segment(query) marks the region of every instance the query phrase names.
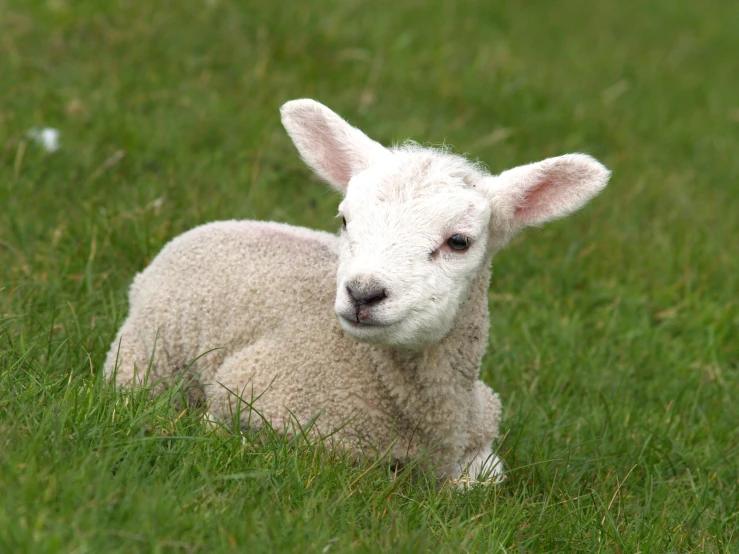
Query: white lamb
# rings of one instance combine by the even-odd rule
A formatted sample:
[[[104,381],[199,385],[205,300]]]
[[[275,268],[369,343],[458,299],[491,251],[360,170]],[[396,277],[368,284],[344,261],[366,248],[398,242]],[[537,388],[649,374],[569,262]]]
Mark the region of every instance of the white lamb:
[[[494,176],[456,154],[411,144],[386,149],[316,101],[304,99],[287,102],[281,109],[282,121],[306,164],[345,196],[338,209],[343,226],[339,236],[274,222],[228,221],[202,225],[172,240],[143,272],[137,275],[130,289],[130,314],[113,343],[105,364],[106,375],[125,385],[141,383],[148,371],[148,381],[168,382],[185,372],[214,417],[227,419],[242,401],[255,410],[241,409],[241,425],[258,426],[266,420],[278,431],[289,432],[294,424],[309,425],[358,457],[387,452],[394,464],[422,458],[441,479],[500,480],[504,468],[491,447],[499,435],[500,399],[479,377],[481,361],[488,345],[488,295],[492,256],[519,230],[567,215],[581,207],[606,186],[610,172],[587,154],[570,154],[515,168]]]

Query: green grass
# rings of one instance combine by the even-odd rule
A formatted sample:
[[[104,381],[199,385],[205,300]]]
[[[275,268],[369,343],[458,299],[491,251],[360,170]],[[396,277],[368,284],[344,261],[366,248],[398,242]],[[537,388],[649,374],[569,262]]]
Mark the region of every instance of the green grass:
[[[739,182],[738,3],[714,0],[452,2],[324,0],[300,4],[226,0],[165,2],[0,0],[0,552],[464,552],[739,552]],[[608,190],[577,216],[525,234],[497,257],[491,293],[491,340],[482,375],[505,400],[503,455],[512,470],[505,485],[463,493],[433,486],[425,476],[406,471],[394,480],[385,464],[351,465],[336,451],[267,434],[242,441],[236,434],[209,429],[194,411],[180,411],[177,390],[156,399],[117,393],[100,378],[103,356],[126,312],[126,286],[170,238],[202,222],[231,218],[271,219],[332,230],[338,198],[310,176],[279,124],[278,106],[289,98],[316,97],[385,143],[406,138],[449,144],[486,162],[493,171],[571,150],[591,152],[614,170]],[[26,139],[27,130],[49,125],[62,131],[62,149],[51,156]]]

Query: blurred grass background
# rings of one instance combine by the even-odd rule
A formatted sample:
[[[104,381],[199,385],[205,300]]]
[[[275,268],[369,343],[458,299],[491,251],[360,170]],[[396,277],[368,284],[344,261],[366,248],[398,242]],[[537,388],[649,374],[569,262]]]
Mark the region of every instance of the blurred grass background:
[[[739,550],[739,332],[739,160],[739,73],[737,69],[739,4],[715,0],[449,2],[322,0],[304,3],[216,0],[143,3],[126,1],[0,0],[0,550],[5,552],[270,551],[730,552]],[[271,436],[248,442],[204,428],[197,415],[175,409],[170,395],[154,400],[116,393],[98,378],[105,353],[126,312],[126,286],[171,237],[204,221],[234,218],[271,219],[333,231],[337,197],[308,173],[280,125],[278,107],[299,96],[318,99],[385,144],[406,139],[449,145],[485,162],[493,172],[552,155],[581,150],[598,157],[615,172],[609,188],[580,214],[521,236],[496,259],[491,294],[491,344],[482,375],[504,399],[506,437],[499,448],[512,470],[505,486],[459,494],[407,475],[393,481],[383,466],[351,466],[337,453]],[[61,149],[50,155],[28,138],[28,130],[47,126],[61,131]]]

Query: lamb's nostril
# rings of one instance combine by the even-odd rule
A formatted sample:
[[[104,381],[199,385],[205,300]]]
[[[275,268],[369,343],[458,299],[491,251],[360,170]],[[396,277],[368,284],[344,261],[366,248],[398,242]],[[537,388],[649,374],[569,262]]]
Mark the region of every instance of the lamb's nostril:
[[[361,288],[353,284],[347,284],[346,288],[349,295],[356,306],[372,306],[377,304],[387,297],[386,289],[379,287],[365,288]]]
[[[386,298],[387,296],[385,289],[380,289],[378,290],[369,292],[366,296],[361,299],[361,301],[364,305],[371,306],[377,304]]]

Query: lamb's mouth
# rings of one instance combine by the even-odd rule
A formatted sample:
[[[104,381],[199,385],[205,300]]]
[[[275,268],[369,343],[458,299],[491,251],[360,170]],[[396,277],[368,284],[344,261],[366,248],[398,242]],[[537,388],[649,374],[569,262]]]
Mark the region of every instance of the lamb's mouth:
[[[392,324],[387,323],[379,322],[375,320],[363,320],[350,319],[343,316],[339,315],[340,320],[344,323],[350,327],[354,329],[379,329],[388,327]]]

